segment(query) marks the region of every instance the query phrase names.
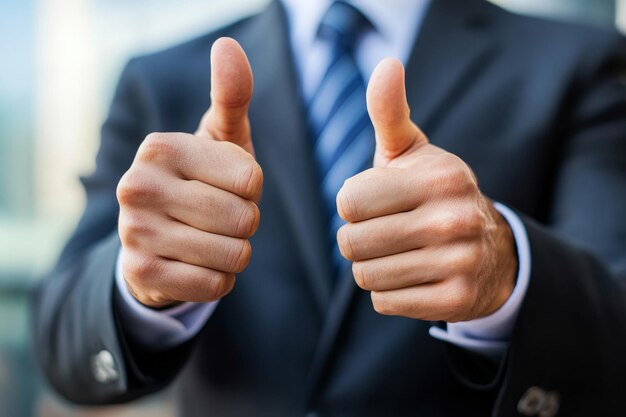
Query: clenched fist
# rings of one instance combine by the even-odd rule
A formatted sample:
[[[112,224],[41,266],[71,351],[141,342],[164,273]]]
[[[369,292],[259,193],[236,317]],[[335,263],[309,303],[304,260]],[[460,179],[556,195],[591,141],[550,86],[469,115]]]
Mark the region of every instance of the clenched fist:
[[[184,301],[203,302],[220,299],[233,288],[236,273],[242,271],[248,264],[251,254],[251,247],[247,239],[255,233],[261,219],[257,205],[261,193],[263,178],[261,169],[255,160],[247,112],[253,89],[252,73],[244,52],[234,40],[223,38],[215,42],[211,52],[211,104],[194,135],[182,133],[153,133],[146,138],[140,147],[132,165],[122,178],[116,191],[120,206],[119,231],[123,249],[122,268],[129,290],[138,301],[150,307],[162,307]]]
[[[339,230],[337,238],[343,256],[352,261],[355,280],[361,288],[370,291],[374,308],[380,313],[426,320],[454,322],[474,319],[494,312],[507,300],[514,288],[517,264],[514,239],[509,226],[479,189],[473,172],[461,159],[433,145],[410,119],[404,84],[404,69],[398,61],[387,59],[381,63],[373,73],[367,92],[367,105],[376,133],[377,145],[373,168],[359,174],[346,181],[337,198],[339,215],[349,223]]]

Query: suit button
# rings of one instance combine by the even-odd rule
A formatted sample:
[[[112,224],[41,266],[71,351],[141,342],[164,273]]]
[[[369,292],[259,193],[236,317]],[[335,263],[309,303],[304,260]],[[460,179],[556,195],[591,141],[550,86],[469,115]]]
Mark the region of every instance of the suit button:
[[[519,413],[525,416],[552,417],[556,416],[559,408],[559,396],[557,392],[547,392],[541,388],[537,387],[530,387],[519,401],[517,408]]]
[[[560,405],[558,393],[554,392],[550,392],[544,405],[539,413],[539,417],[555,417],[557,414]]]
[[[97,381],[103,384],[111,383],[117,381],[119,378],[119,372],[113,356],[108,350],[103,350],[92,356],[91,361],[91,366],[93,375],[96,380]]]

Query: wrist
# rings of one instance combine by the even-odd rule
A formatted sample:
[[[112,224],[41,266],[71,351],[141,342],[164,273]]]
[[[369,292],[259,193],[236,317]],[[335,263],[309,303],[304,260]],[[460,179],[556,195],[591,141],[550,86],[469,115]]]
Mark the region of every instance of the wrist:
[[[495,258],[496,262],[494,274],[492,278],[496,283],[493,295],[493,301],[488,309],[484,312],[483,316],[489,315],[500,309],[511,296],[516,284],[519,266],[516,244],[513,232],[509,224],[503,216],[491,205],[491,211],[496,224],[495,243]]]

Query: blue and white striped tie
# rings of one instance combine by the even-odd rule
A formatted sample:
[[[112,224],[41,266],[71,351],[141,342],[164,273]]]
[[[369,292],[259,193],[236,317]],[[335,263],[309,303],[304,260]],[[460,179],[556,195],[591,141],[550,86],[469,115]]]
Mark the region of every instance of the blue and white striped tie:
[[[332,42],[332,57],[327,70],[309,105],[308,112],[309,122],[315,139],[314,150],[321,180],[321,193],[329,222],[328,227],[329,242],[332,249],[331,255],[336,276],[350,265],[341,255],[336,240],[336,232],[344,223],[337,214],[336,197],[345,180],[371,166],[375,145],[374,132],[366,109],[365,83],[353,57],[353,47],[358,37],[370,23],[357,9],[342,1],[336,1],[329,8],[321,22],[318,35]]]

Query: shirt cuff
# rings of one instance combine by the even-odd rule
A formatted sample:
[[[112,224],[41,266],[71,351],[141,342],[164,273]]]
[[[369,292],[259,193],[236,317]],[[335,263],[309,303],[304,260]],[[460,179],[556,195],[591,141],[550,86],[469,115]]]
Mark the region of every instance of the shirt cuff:
[[[488,316],[465,322],[448,323],[446,330],[434,326],[429,329],[430,335],[440,340],[448,342],[457,346],[474,352],[491,356],[501,356],[506,351],[510,337],[529,284],[531,267],[530,247],[526,230],[520,218],[509,208],[499,203],[494,203],[494,206],[507,222],[512,230],[516,244],[519,266],[516,285],[509,299],[496,311]]]
[[[115,275],[117,291],[121,294],[122,302],[119,308],[119,315],[124,324],[124,328],[131,333],[134,341],[141,345],[152,349],[165,350],[178,346],[189,340],[197,334],[211,316],[219,301],[207,303],[184,303],[171,308],[160,310],[152,309],[142,304],[131,295],[128,289],[123,275],[122,264],[123,251],[121,248],[118,254]]]

